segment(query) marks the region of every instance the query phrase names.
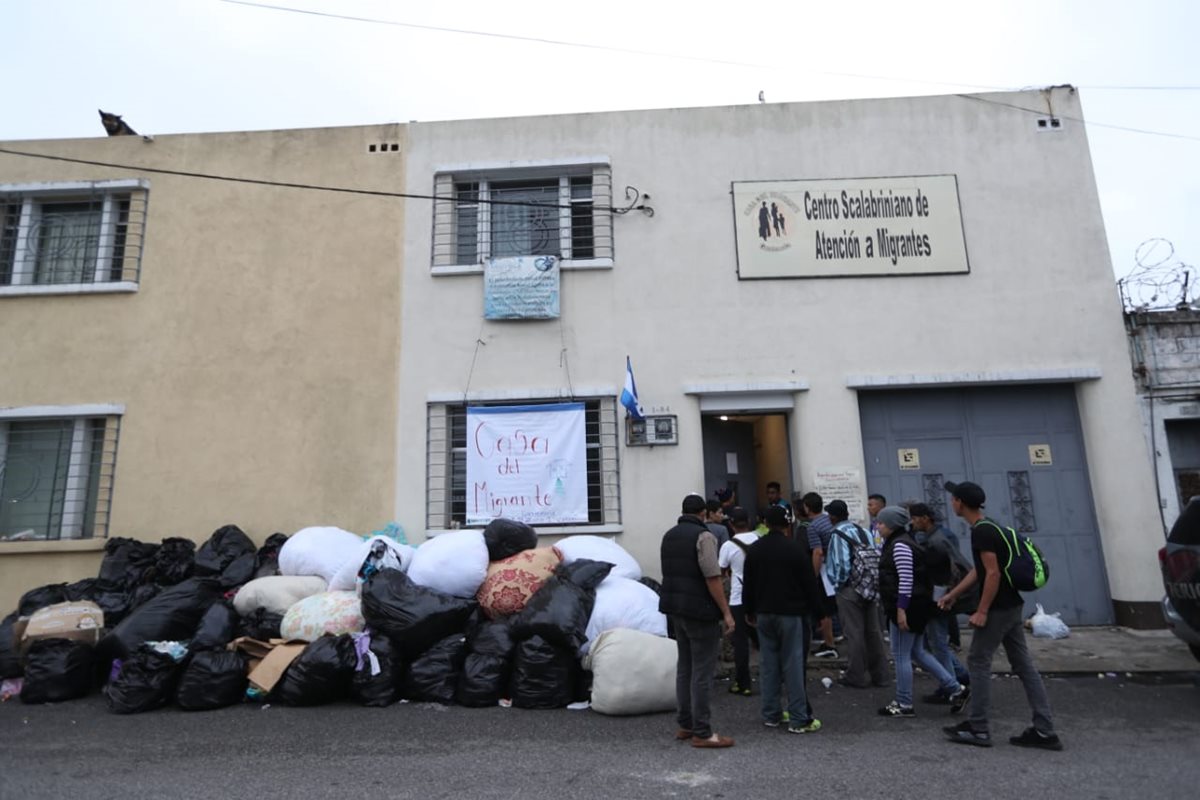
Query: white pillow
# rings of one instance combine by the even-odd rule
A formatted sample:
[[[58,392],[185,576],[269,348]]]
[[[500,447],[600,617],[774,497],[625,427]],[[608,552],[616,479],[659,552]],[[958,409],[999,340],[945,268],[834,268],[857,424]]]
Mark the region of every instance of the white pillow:
[[[326,585],[363,541],[358,535],[335,527],[310,527],[301,530],[292,535],[282,547],[279,556],[279,570],[282,575],[318,575],[325,579]]]
[[[653,590],[637,581],[610,575],[597,588],[593,610],[586,629],[587,642],[580,649],[585,655],[592,644],[599,636],[607,631],[620,628],[637,630],[661,637],[667,636],[667,618],[658,610],[659,596]]]
[[[292,605],[307,597],[326,591],[326,581],[318,576],[270,576],[252,580],[241,587],[233,599],[233,604],[238,614],[245,617],[251,614],[258,608],[263,608],[274,614],[285,614]]]
[[[437,590],[445,594],[465,598],[474,598],[486,577],[489,560],[489,555],[482,532],[477,530],[461,530],[444,533],[426,541],[417,548],[407,572],[410,579],[416,584]]]
[[[562,554],[564,563],[570,563],[578,559],[588,559],[615,564],[611,575],[637,580],[643,576],[637,560],[615,541],[594,535],[571,535],[560,540],[554,544]]]

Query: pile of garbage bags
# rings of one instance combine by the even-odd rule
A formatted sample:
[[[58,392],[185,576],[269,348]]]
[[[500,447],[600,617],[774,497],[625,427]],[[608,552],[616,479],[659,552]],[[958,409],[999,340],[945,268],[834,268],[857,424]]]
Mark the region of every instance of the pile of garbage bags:
[[[251,700],[305,706],[348,700],[379,708],[403,700],[481,707],[501,704],[534,709],[562,707],[586,699],[601,713],[624,714],[666,710],[674,703],[675,648],[658,607],[657,583],[643,578],[637,561],[614,541],[594,536],[570,535],[551,547],[540,547],[533,527],[500,518],[483,530],[450,531],[413,548],[398,536],[363,537],[334,527],[309,527],[288,536],[277,532],[259,548],[237,525],[220,527],[198,549],[191,540],[170,537],[157,544],[119,538],[108,540],[98,577],[31,589],[0,625],[0,674],[5,695],[18,694],[25,703],[59,702],[85,696],[100,687],[113,713],[141,713],[172,703],[185,710],[211,710]]]

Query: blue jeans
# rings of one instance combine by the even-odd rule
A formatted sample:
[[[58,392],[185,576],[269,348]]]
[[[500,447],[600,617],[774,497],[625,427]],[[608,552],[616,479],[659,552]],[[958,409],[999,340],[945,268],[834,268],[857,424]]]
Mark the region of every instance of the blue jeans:
[[[947,672],[953,674],[959,683],[968,684],[970,680],[967,670],[950,649],[949,644],[949,637],[950,623],[953,617],[946,615],[939,615],[929,620],[926,627],[925,635],[929,649],[934,657],[943,667]]]
[[[678,653],[676,677],[677,721],[680,729],[691,731],[694,736],[706,739],[712,735],[711,720],[711,700],[712,688],[721,642],[721,622],[672,615]]]
[[[943,692],[950,694],[958,690],[958,681],[924,648],[923,635],[908,631],[901,631],[894,622],[889,624],[890,643],[896,672],[896,702],[902,706],[909,707],[913,706],[913,677],[912,662],[914,661],[936,678]]]
[[[791,724],[806,724],[811,721],[805,685],[805,658],[804,653],[808,630],[805,618],[798,616],[770,614],[758,614],[757,619],[760,650],[760,686],[762,701],[762,714],[765,721],[778,723],[781,719],[781,688],[786,686],[788,701],[787,709]]]

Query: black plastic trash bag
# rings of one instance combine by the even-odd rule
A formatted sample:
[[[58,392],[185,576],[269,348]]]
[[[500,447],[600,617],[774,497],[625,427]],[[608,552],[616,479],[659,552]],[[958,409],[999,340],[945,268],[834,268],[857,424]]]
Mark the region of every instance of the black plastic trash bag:
[[[461,672],[466,648],[466,637],[460,633],[449,636],[438,642],[410,664],[403,682],[403,695],[407,700],[450,704],[454,702],[456,689]]]
[[[133,611],[148,602],[162,592],[162,588],[156,584],[152,583],[147,583],[137,587],[129,593],[129,610]]]
[[[104,626],[111,629],[121,622],[131,609],[131,600],[129,595],[122,591],[104,589],[97,578],[89,578],[66,585],[65,592],[69,601],[88,601],[96,603],[104,613]]]
[[[96,654],[93,647],[87,644],[65,639],[45,639],[32,642],[26,657],[24,681],[20,697],[22,702],[32,704],[66,701],[86,696],[94,687],[96,680]]]
[[[18,644],[14,635],[14,626],[19,614],[15,610],[0,622],[0,680],[21,677],[23,673],[19,653]]]
[[[204,614],[221,595],[221,588],[215,579],[191,578],[163,591],[130,613],[128,617],[108,633],[100,642],[98,648],[101,656],[106,659],[129,658],[145,641],[183,641],[191,638]]]
[[[23,617],[30,616],[39,610],[48,606],[68,601],[68,597],[66,592],[67,584],[60,583],[42,586],[25,592],[20,599],[18,606],[19,615]]]
[[[121,714],[134,714],[152,710],[166,703],[174,692],[181,665],[170,656],[143,645],[131,657],[124,659],[117,677],[108,683],[104,692],[110,712]]]
[[[226,588],[241,585],[252,578],[254,570],[254,559],[256,548],[251,539],[236,525],[226,525],[216,530],[212,535],[199,549],[195,557],[194,574],[203,577],[221,577],[222,583]],[[238,561],[237,567],[232,566]]]
[[[193,573],[196,547],[194,542],[188,539],[173,537],[163,540],[154,557],[153,581],[160,586],[170,586],[175,585],[190,577]]]
[[[236,637],[240,621],[237,613],[230,602],[220,599],[205,612],[189,644],[189,652],[219,648],[223,648]]]
[[[268,537],[265,543],[256,553],[254,579],[279,575],[278,563],[279,553],[289,537],[285,534],[277,532]]]
[[[490,561],[497,561],[537,547],[538,541],[536,531],[524,522],[497,517],[484,528],[484,537]]]
[[[152,570],[159,545],[121,537],[107,540],[105,547],[105,556],[102,562],[98,578],[103,587],[110,590],[131,591],[146,582]]]
[[[354,642],[349,633],[338,636],[326,634],[308,645],[288,667],[274,692],[274,696],[282,703],[295,706],[319,705],[339,700],[347,696],[357,661]]]
[[[513,706],[530,709],[545,709],[565,707],[575,700],[576,689],[575,684],[581,668],[573,650],[559,646],[540,636],[534,636],[517,644],[513,665],[511,696]]]
[[[192,711],[217,709],[243,702],[248,684],[246,659],[241,652],[223,650],[210,650],[195,653],[189,660],[179,680],[175,701],[181,709]]]
[[[462,705],[472,707],[484,707],[496,705],[499,700],[508,694],[513,654],[515,646],[507,620],[500,620],[479,626],[468,636],[466,654],[455,693],[455,700]]]
[[[384,569],[372,575],[363,586],[361,598],[362,613],[367,625],[374,633],[390,636],[407,659],[415,658],[446,637],[463,631],[470,616],[478,606],[475,600],[454,597],[414,583],[405,573],[394,569]]]
[[[404,667],[399,651],[386,635],[364,634],[357,640],[359,663],[353,677],[350,690],[351,697],[362,705],[374,707],[385,707],[401,699],[401,692]],[[374,657],[374,662],[364,651],[364,643]],[[377,666],[378,672],[373,672]]]
[[[611,563],[580,559],[568,564],[561,564],[552,576],[531,596],[524,609],[511,619],[513,638],[520,640],[539,635],[561,646],[571,648],[574,653],[587,641],[586,629],[595,603],[595,588],[614,567]]]
[[[240,623],[240,635],[264,642],[281,637],[281,627],[283,615],[271,612],[261,607],[256,609],[248,615],[241,618]]]

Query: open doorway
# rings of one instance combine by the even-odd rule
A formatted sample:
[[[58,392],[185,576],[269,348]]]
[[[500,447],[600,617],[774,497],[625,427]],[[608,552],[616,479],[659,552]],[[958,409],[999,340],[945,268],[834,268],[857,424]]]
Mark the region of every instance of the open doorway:
[[[734,492],[735,504],[744,507],[752,520],[756,520],[758,511],[765,502],[766,484],[774,480],[781,484],[783,497],[790,498],[792,489],[790,452],[787,413],[765,413],[761,414],[706,414],[702,416],[702,426],[705,490],[707,496],[711,498],[717,490]]]

